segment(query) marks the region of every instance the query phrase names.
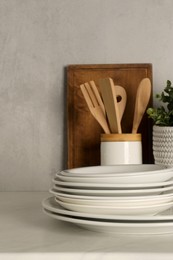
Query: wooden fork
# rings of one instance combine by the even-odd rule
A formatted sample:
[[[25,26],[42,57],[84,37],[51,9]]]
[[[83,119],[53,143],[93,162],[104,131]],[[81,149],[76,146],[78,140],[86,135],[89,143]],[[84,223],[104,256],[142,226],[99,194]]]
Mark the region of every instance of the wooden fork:
[[[80,85],[80,87],[86,102],[90,111],[93,116],[98,122],[101,126],[106,134],[110,134],[110,132],[106,119],[104,104],[103,103],[98,90],[94,82],[95,81],[90,81],[89,83],[87,82],[83,84]]]

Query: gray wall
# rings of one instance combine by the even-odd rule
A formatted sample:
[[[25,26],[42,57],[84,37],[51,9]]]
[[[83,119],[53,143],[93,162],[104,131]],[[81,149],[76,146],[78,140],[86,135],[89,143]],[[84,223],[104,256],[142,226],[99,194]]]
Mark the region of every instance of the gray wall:
[[[64,67],[69,64],[116,63],[153,63],[154,92],[160,91],[165,85],[167,79],[173,80],[173,0],[167,0],[0,0],[0,190],[4,191],[11,190],[47,190],[50,185],[50,181],[56,170],[63,168],[64,148],[64,95],[65,91],[64,76]]]

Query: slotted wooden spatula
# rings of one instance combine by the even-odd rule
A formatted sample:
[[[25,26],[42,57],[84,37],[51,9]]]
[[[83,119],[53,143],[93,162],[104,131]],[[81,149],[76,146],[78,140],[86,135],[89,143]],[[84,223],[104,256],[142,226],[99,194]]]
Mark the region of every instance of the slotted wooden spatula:
[[[137,133],[138,129],[139,126],[143,116],[148,104],[151,94],[151,82],[149,78],[144,78],[140,83],[137,90],[135,106],[134,117],[133,122],[132,133]]]
[[[103,100],[105,107],[106,113],[108,118],[110,129],[112,133],[122,133],[120,121],[119,111],[118,107],[117,100],[116,88],[115,88],[113,80],[110,78],[106,78],[104,79],[100,79],[99,82],[99,86]]]
[[[117,100],[119,112],[120,123],[121,122],[124,112],[126,105],[127,99],[127,95],[126,91],[122,86],[116,85],[115,84],[115,89],[117,97]]]

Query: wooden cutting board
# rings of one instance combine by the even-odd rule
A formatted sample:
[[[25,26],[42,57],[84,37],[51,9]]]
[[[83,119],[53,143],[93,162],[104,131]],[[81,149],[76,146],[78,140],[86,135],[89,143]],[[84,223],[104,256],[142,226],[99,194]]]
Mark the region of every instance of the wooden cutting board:
[[[87,106],[80,89],[80,84],[93,80],[94,80],[98,87],[98,79],[109,77],[113,79],[115,84],[123,86],[126,90],[127,94],[127,103],[124,115],[122,121],[122,129],[124,133],[131,133],[132,128],[135,100],[137,88],[141,80],[146,77],[150,78],[152,83],[152,64],[109,64],[101,65],[71,65],[67,67],[67,137],[68,145],[67,143],[68,156],[66,168],[71,168],[98,165],[100,164],[100,135],[103,131],[97,122],[90,113]],[[143,156],[143,163],[153,163],[152,144],[152,123],[145,113],[145,115],[140,125],[138,132],[142,134]],[[151,98],[148,106],[152,106],[152,95]]]

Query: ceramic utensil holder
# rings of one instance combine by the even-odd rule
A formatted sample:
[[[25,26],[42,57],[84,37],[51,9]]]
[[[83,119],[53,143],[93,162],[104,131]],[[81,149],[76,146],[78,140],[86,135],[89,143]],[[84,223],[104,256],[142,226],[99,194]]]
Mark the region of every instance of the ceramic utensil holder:
[[[127,164],[142,164],[142,147],[141,134],[101,134],[101,145],[100,149],[101,161],[101,165],[108,165]]]

